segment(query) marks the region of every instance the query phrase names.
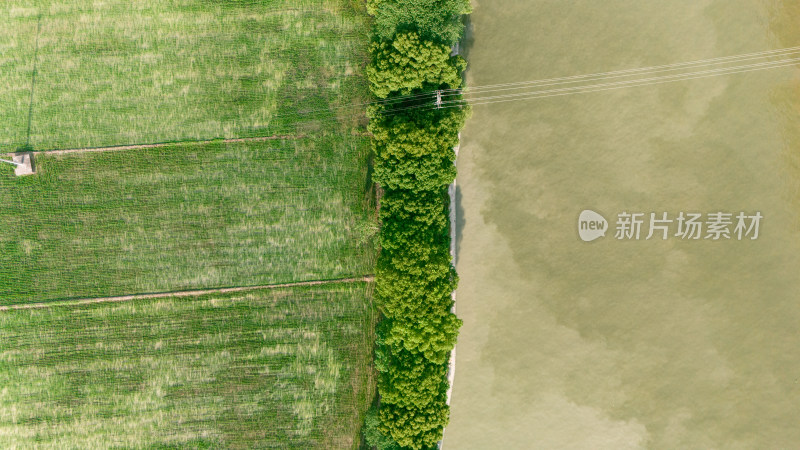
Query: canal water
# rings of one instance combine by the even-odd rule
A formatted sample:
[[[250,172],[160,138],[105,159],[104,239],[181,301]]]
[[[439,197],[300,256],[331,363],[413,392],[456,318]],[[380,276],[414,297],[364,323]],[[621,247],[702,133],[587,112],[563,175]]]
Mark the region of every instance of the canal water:
[[[456,312],[465,321],[459,337],[451,415],[444,439],[445,449],[715,449],[796,448],[800,442],[800,99],[800,70],[798,66],[590,93],[475,106],[462,136],[459,160],[457,267],[460,277]],[[735,0],[672,0],[664,2],[633,0],[474,0],[467,45],[468,85],[480,86],[661,65],[800,46],[800,3],[789,1]],[[650,212],[676,219],[680,212],[748,214],[761,213],[758,238],[681,239],[671,227],[668,239],[646,238]],[[591,242],[579,239],[578,215],[588,208],[608,219],[607,235]],[[616,239],[615,232],[620,212],[646,214],[640,239]]]

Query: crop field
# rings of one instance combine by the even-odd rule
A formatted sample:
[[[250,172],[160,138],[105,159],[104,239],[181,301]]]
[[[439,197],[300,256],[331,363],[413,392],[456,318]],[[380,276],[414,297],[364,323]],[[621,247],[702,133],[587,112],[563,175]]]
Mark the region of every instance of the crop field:
[[[91,147],[296,133],[307,128],[324,129],[337,118],[347,123],[347,109],[334,113],[328,109],[362,102],[366,91],[362,76],[368,28],[361,13],[354,10],[348,0],[5,0],[0,5],[0,150],[7,153],[29,143],[36,150]]]
[[[369,37],[362,1],[345,0],[3,0],[0,9],[0,153],[34,149],[34,175],[16,177],[8,164],[0,167],[0,448],[358,448],[363,415],[375,395],[372,362],[376,313],[372,305],[372,284],[361,282],[251,290],[235,293],[113,301],[96,298],[360,277],[375,272],[377,222],[363,104],[369,96],[363,74]],[[96,151],[57,151],[111,146],[133,146]]]
[[[59,306],[37,309],[0,311],[0,447],[91,448],[189,446],[196,448],[356,448],[362,419],[373,395],[371,361],[376,315],[370,303],[370,283],[348,284],[254,291],[248,293],[96,304],[78,307]]]
[[[235,286],[248,286],[358,276],[373,273],[375,253],[371,227],[374,222],[374,203],[364,191],[368,181],[366,163],[370,150],[367,138],[323,136],[305,139],[171,145],[166,147],[118,151],[36,155],[37,175],[15,178],[12,167],[0,166],[0,195],[4,200],[0,226],[0,304]]]

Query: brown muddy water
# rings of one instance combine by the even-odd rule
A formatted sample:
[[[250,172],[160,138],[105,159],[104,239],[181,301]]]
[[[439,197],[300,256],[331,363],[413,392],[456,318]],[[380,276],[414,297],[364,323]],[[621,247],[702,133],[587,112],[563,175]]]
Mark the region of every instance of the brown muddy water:
[[[476,106],[463,134],[459,157],[458,314],[465,322],[459,338],[451,416],[444,438],[444,449],[761,449],[800,448],[800,129],[800,70],[797,65],[785,68],[594,93]],[[477,86],[653,66],[800,46],[800,2],[747,0],[591,1],[473,0],[467,84]],[[668,212],[673,219],[679,212],[761,212],[759,239],[653,239],[615,240],[616,215],[621,212]],[[582,242],[577,235],[577,218],[583,209],[598,211],[609,221],[609,233],[594,242]]]

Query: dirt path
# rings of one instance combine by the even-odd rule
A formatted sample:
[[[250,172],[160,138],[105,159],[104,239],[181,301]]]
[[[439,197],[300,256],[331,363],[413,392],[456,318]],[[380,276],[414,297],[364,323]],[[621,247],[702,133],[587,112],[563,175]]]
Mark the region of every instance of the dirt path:
[[[303,286],[310,286],[328,284],[334,284],[358,282],[370,282],[374,281],[374,276],[370,275],[366,275],[361,277],[347,278],[330,280],[322,280],[277,284],[254,286],[236,287],[168,292],[147,294],[141,294],[107,297],[78,299],[50,302],[0,306],[0,311],[45,308],[57,306],[76,306],[96,303],[119,302],[142,299],[149,299],[171,297],[182,297],[203,295],[207,294],[241,292],[264,289],[272,289]]]
[[[34,151],[35,154],[67,154],[72,153],[95,152],[117,151],[139,149],[164,147],[174,145],[200,145],[215,142],[233,143],[240,142],[248,142],[289,139],[301,139],[307,137],[304,135],[272,135],[274,136],[223,139],[173,142],[169,143],[140,144],[134,145],[99,147],[93,147],[69,149]]]

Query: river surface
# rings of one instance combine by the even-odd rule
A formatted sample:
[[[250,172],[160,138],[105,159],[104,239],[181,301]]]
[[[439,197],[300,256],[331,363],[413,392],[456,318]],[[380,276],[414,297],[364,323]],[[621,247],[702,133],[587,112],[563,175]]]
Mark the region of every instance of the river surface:
[[[592,93],[477,106],[463,133],[458,165],[458,268],[457,314],[465,321],[459,338],[450,424],[443,439],[445,449],[772,449],[800,447],[800,97],[800,68],[794,67]],[[591,1],[473,0],[468,51],[467,85],[478,86],[659,65],[800,46],[800,2],[747,0]],[[639,240],[614,238],[618,212],[652,213],[701,212],[762,213],[758,239],[646,239],[646,227]],[[610,223],[606,237],[583,243],[577,232],[578,215],[586,208],[601,213]]]

